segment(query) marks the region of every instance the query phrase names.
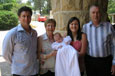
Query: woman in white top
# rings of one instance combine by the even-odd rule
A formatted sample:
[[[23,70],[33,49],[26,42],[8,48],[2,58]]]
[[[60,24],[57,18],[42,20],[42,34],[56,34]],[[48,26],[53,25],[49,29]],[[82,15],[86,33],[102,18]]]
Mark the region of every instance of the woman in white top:
[[[40,76],[53,76],[56,74],[54,73],[55,67],[55,61],[56,51],[53,50],[51,46],[52,43],[54,42],[53,33],[55,29],[56,25],[56,21],[53,19],[49,19],[45,22],[46,34],[44,34],[41,38],[41,42],[39,43],[42,43],[42,47],[41,45],[42,48],[40,52]]]

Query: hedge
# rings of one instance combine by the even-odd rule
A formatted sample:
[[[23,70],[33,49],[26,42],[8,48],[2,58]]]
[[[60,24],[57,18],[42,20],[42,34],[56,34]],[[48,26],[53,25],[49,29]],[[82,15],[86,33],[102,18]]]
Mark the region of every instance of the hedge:
[[[18,24],[18,19],[16,15],[17,14],[15,14],[10,11],[0,11],[0,30],[8,30],[14,27]]]
[[[3,10],[3,5],[0,5],[0,10]]]
[[[6,10],[11,11],[12,7],[13,9],[13,4],[11,3],[6,3],[4,4],[3,5],[3,10]]]
[[[3,4],[0,4],[0,12],[2,10],[11,11],[13,7],[13,4],[11,3],[7,3]]]

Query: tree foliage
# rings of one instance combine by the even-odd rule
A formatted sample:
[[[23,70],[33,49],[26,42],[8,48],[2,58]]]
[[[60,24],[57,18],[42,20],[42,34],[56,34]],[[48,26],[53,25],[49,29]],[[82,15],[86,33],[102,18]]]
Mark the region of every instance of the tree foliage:
[[[48,14],[49,14],[51,9],[51,0],[46,0],[46,4],[43,9],[43,12],[41,13]],[[47,13],[44,12],[45,10],[46,12]]]
[[[115,13],[115,0],[109,0],[108,7],[108,13],[110,14],[111,13]]]
[[[4,30],[8,29],[6,30],[10,29],[18,24],[18,21],[17,12],[19,8],[26,5],[26,6],[30,6],[28,4],[22,3],[21,4],[21,0],[0,0],[0,30]]]
[[[13,6],[13,4],[11,3],[6,3],[4,4],[3,5],[3,9],[6,10],[11,11],[11,10]]]
[[[0,0],[0,4],[9,3],[16,2],[16,0]]]
[[[31,8],[33,8],[31,6],[24,3],[19,4],[15,3],[14,5],[13,3],[13,6],[11,10],[13,12],[16,14],[17,14],[19,8],[21,8],[23,6],[27,6]]]
[[[34,2],[34,10],[39,10],[41,14],[42,9],[44,6],[44,0],[33,0]]]
[[[32,0],[34,4],[34,10],[39,10],[40,12],[40,14],[49,14],[49,13],[51,9],[51,4],[50,0]]]
[[[16,26],[18,22],[18,18],[17,17],[13,12],[9,11],[0,11],[0,30],[7,30],[12,28]]]

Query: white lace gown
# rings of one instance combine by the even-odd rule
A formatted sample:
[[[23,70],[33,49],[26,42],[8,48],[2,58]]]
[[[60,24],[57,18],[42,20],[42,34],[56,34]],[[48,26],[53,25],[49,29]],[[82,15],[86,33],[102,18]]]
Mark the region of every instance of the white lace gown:
[[[55,76],[81,76],[80,73],[80,71],[78,61],[78,55],[76,50],[70,45],[65,44],[65,42],[69,41],[71,38],[67,36],[68,37],[64,38],[63,42],[59,43],[54,42],[52,45],[52,48],[56,50],[57,50],[56,60],[55,69]],[[62,48],[58,48],[61,44]]]

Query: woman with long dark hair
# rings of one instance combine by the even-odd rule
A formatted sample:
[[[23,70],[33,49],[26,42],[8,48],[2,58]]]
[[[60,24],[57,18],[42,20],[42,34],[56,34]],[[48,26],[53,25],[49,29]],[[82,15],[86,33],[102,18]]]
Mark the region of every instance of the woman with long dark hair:
[[[84,56],[86,52],[87,44],[87,39],[85,34],[81,32],[80,26],[80,22],[78,18],[77,17],[73,17],[68,21],[67,30],[67,35],[71,37],[72,41],[71,44],[77,51],[79,55],[79,59],[77,60],[79,60],[79,64],[81,75],[82,76],[84,75]]]

